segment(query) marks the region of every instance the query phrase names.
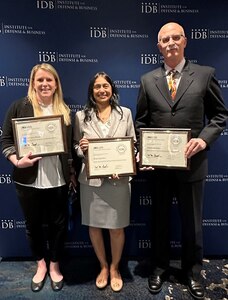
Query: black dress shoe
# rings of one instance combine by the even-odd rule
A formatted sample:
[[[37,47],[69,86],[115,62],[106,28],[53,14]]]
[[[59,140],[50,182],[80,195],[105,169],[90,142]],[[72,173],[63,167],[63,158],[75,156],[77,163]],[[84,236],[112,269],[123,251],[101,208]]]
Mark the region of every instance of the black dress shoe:
[[[42,289],[44,285],[46,280],[47,274],[46,274],[43,280],[37,283],[35,283],[32,279],[31,284],[31,290],[34,292],[38,292]]]
[[[189,278],[187,283],[188,285],[188,289],[193,298],[198,299],[204,299],[205,293],[204,288],[199,282],[194,280],[193,278]]]
[[[148,288],[151,293],[155,294],[160,292],[162,288],[163,281],[161,277],[162,276],[156,275],[151,275],[148,279]]]
[[[63,288],[64,282],[63,278],[61,281],[57,282],[56,282],[51,279],[51,286],[53,291],[59,291]]]

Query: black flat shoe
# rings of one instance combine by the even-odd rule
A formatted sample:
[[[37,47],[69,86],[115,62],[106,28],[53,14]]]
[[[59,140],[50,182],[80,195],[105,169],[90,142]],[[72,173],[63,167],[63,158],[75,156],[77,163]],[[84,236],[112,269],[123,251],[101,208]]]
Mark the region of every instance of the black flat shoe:
[[[63,278],[61,281],[57,282],[56,282],[51,279],[51,286],[53,291],[59,291],[63,288],[64,282]]]
[[[156,275],[151,275],[148,279],[148,288],[151,293],[155,294],[160,292],[162,288],[163,282],[162,278],[160,277],[162,276]]]
[[[47,274],[46,274],[43,280],[37,283],[35,283],[32,279],[31,284],[31,290],[34,292],[40,292],[38,291],[42,290],[43,287],[45,283],[47,276]]]
[[[189,278],[187,283],[188,287],[188,289],[190,293],[194,299],[204,299],[205,294],[204,287],[197,281],[193,280],[193,278]]]

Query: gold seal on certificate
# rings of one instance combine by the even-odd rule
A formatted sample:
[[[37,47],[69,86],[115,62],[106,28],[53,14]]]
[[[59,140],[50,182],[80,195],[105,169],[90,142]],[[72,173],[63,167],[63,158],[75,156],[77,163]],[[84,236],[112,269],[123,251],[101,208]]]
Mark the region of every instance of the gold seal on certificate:
[[[123,137],[121,138],[109,138],[89,139],[89,144],[86,159],[87,174],[88,178],[108,177],[114,174],[118,174],[120,176],[128,176],[136,174],[136,168],[134,152],[134,142],[132,137]]]
[[[36,117],[18,118],[12,119],[13,130],[17,157],[19,159],[24,156],[30,152],[32,153],[32,157],[39,156],[43,156],[54,155],[62,153],[67,152],[67,148],[65,132],[63,128],[64,121],[62,115],[53,115],[51,116]]]
[[[190,129],[168,128],[141,128],[140,131],[140,167],[144,167],[151,166],[157,168],[166,168],[185,169],[189,169],[190,165],[189,159],[186,158],[184,154],[185,146],[189,140],[191,131]]]

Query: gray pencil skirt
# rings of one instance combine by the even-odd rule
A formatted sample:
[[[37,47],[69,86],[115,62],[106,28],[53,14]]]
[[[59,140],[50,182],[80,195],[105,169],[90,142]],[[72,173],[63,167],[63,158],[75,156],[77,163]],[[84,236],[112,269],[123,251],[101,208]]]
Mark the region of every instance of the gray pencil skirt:
[[[82,224],[94,227],[112,229],[123,228],[129,225],[130,221],[130,208],[131,194],[130,183],[126,181],[125,183],[121,184],[114,185],[110,183],[109,179],[105,179],[103,183],[100,187],[89,186],[84,184],[80,184],[80,192],[82,220]]]

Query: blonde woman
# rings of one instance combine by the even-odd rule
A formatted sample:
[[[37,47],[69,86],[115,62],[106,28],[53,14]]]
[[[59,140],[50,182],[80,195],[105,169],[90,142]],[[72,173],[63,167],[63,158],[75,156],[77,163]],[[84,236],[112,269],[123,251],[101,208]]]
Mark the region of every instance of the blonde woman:
[[[38,292],[43,288],[48,272],[51,280],[51,286],[54,291],[58,291],[62,289],[64,283],[62,274],[59,267],[59,262],[62,256],[63,252],[66,229],[67,203],[67,198],[68,186],[71,180],[75,182],[72,173],[74,173],[71,164],[72,160],[70,151],[67,153],[42,157],[33,157],[31,152],[27,153],[24,157],[17,159],[11,118],[35,117],[53,115],[63,115],[64,121],[64,129],[66,132],[68,149],[71,149],[71,139],[72,131],[70,115],[70,111],[64,100],[60,80],[56,70],[49,64],[42,63],[37,65],[32,68],[27,96],[20,99],[12,103],[6,115],[3,126],[2,145],[2,153],[14,166],[12,175],[16,188],[16,192],[25,217],[27,237],[29,241],[32,253],[37,262],[37,270],[31,281],[31,288],[33,292]],[[48,241],[46,241],[43,227],[44,221],[47,225],[48,235]]]

